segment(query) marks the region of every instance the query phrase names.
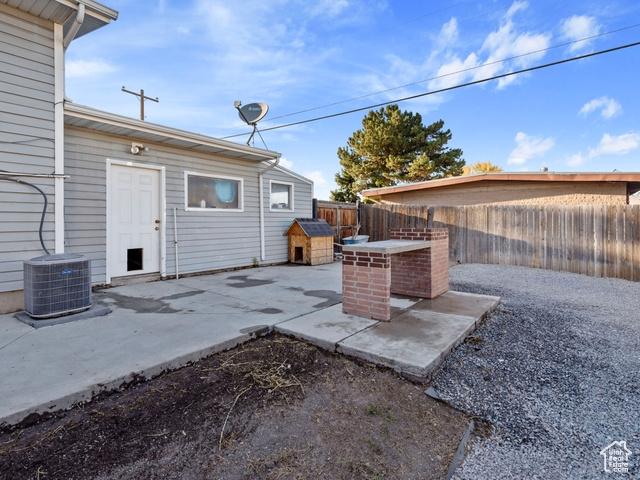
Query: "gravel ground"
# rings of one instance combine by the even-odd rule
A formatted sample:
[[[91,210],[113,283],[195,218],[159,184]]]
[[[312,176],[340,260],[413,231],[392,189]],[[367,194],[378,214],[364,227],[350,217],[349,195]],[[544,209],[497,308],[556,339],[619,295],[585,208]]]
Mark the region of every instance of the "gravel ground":
[[[472,264],[451,268],[451,290],[501,296],[502,304],[445,362],[432,385],[446,402],[458,409],[494,423],[495,428],[490,438],[473,443],[454,479],[545,479],[640,478],[640,288],[640,284],[617,279],[594,278],[575,274],[509,266]],[[605,473],[602,450],[615,441],[625,441],[630,452],[628,473]]]

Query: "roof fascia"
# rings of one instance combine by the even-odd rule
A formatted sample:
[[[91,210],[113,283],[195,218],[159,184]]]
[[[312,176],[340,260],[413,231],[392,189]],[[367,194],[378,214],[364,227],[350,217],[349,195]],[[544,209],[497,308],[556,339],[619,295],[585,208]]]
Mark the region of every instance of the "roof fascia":
[[[547,173],[531,173],[521,172],[519,173],[488,173],[469,175],[428,181],[405,185],[364,190],[360,193],[366,197],[372,197],[412,191],[446,187],[456,185],[485,181],[521,181],[544,182],[629,182],[640,181],[640,173],[635,172],[629,173],[621,172],[609,173],[605,172]]]
[[[174,139],[227,150],[254,155],[262,157],[262,161],[272,160],[281,157],[280,153],[268,150],[264,150],[242,145],[227,141],[164,126],[113,114],[97,110],[69,102],[65,102],[65,115],[94,121],[122,128],[129,128],[140,132],[163,136]]]

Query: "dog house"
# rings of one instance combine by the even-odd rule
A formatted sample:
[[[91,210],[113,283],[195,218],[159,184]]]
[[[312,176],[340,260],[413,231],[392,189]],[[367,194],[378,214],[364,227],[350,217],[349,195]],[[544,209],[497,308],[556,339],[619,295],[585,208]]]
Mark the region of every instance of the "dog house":
[[[284,234],[289,238],[288,256],[291,263],[297,263],[309,265],[317,265],[329,263],[333,262],[333,255],[334,231],[324,219],[300,218],[294,220]]]

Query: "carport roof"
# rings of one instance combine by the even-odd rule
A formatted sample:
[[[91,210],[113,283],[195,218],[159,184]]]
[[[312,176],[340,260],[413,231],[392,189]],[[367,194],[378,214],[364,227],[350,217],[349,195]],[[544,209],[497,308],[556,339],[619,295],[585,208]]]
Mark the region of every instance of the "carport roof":
[[[112,135],[123,136],[135,141],[155,143],[202,152],[216,154],[237,159],[260,162],[278,159],[282,154],[273,151],[261,149],[190,132],[151,123],[98,110],[66,101],[64,106],[65,112],[65,125],[88,129]]]
[[[360,193],[366,197],[373,197],[418,190],[443,188],[461,184],[486,181],[503,181],[548,182],[626,182],[630,194],[640,191],[640,172],[566,172],[519,172],[515,173],[503,172],[495,172],[460,176],[401,185],[364,190]]]

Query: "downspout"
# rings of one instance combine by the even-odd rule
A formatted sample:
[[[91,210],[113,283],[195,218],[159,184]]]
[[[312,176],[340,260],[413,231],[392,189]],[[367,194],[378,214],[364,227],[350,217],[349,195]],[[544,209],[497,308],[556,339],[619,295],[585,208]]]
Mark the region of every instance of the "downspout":
[[[56,176],[54,180],[54,247],[55,253],[64,253],[64,180],[62,176],[64,173],[64,58],[63,35],[63,25],[59,24],[54,24],[54,173]]]
[[[259,218],[260,228],[260,235],[261,257],[261,261],[265,261],[266,256],[265,239],[264,209],[263,186],[263,178],[264,174],[275,167],[279,164],[280,157],[276,157],[274,163],[272,163],[261,171],[258,176],[259,184],[259,212],[260,220]]]
[[[76,17],[67,34],[64,38],[63,44],[64,50],[66,50],[75,37],[77,33],[82,25],[84,21],[85,13],[85,5],[81,3],[78,5],[78,9],[76,13]]]
[[[65,207],[64,196],[64,112],[65,86],[65,51],[77,33],[84,20],[85,8],[84,4],[79,4],[74,23],[68,33],[64,37],[63,24],[54,24],[54,172],[55,176],[54,181],[54,248],[56,253],[64,253],[64,211]]]

